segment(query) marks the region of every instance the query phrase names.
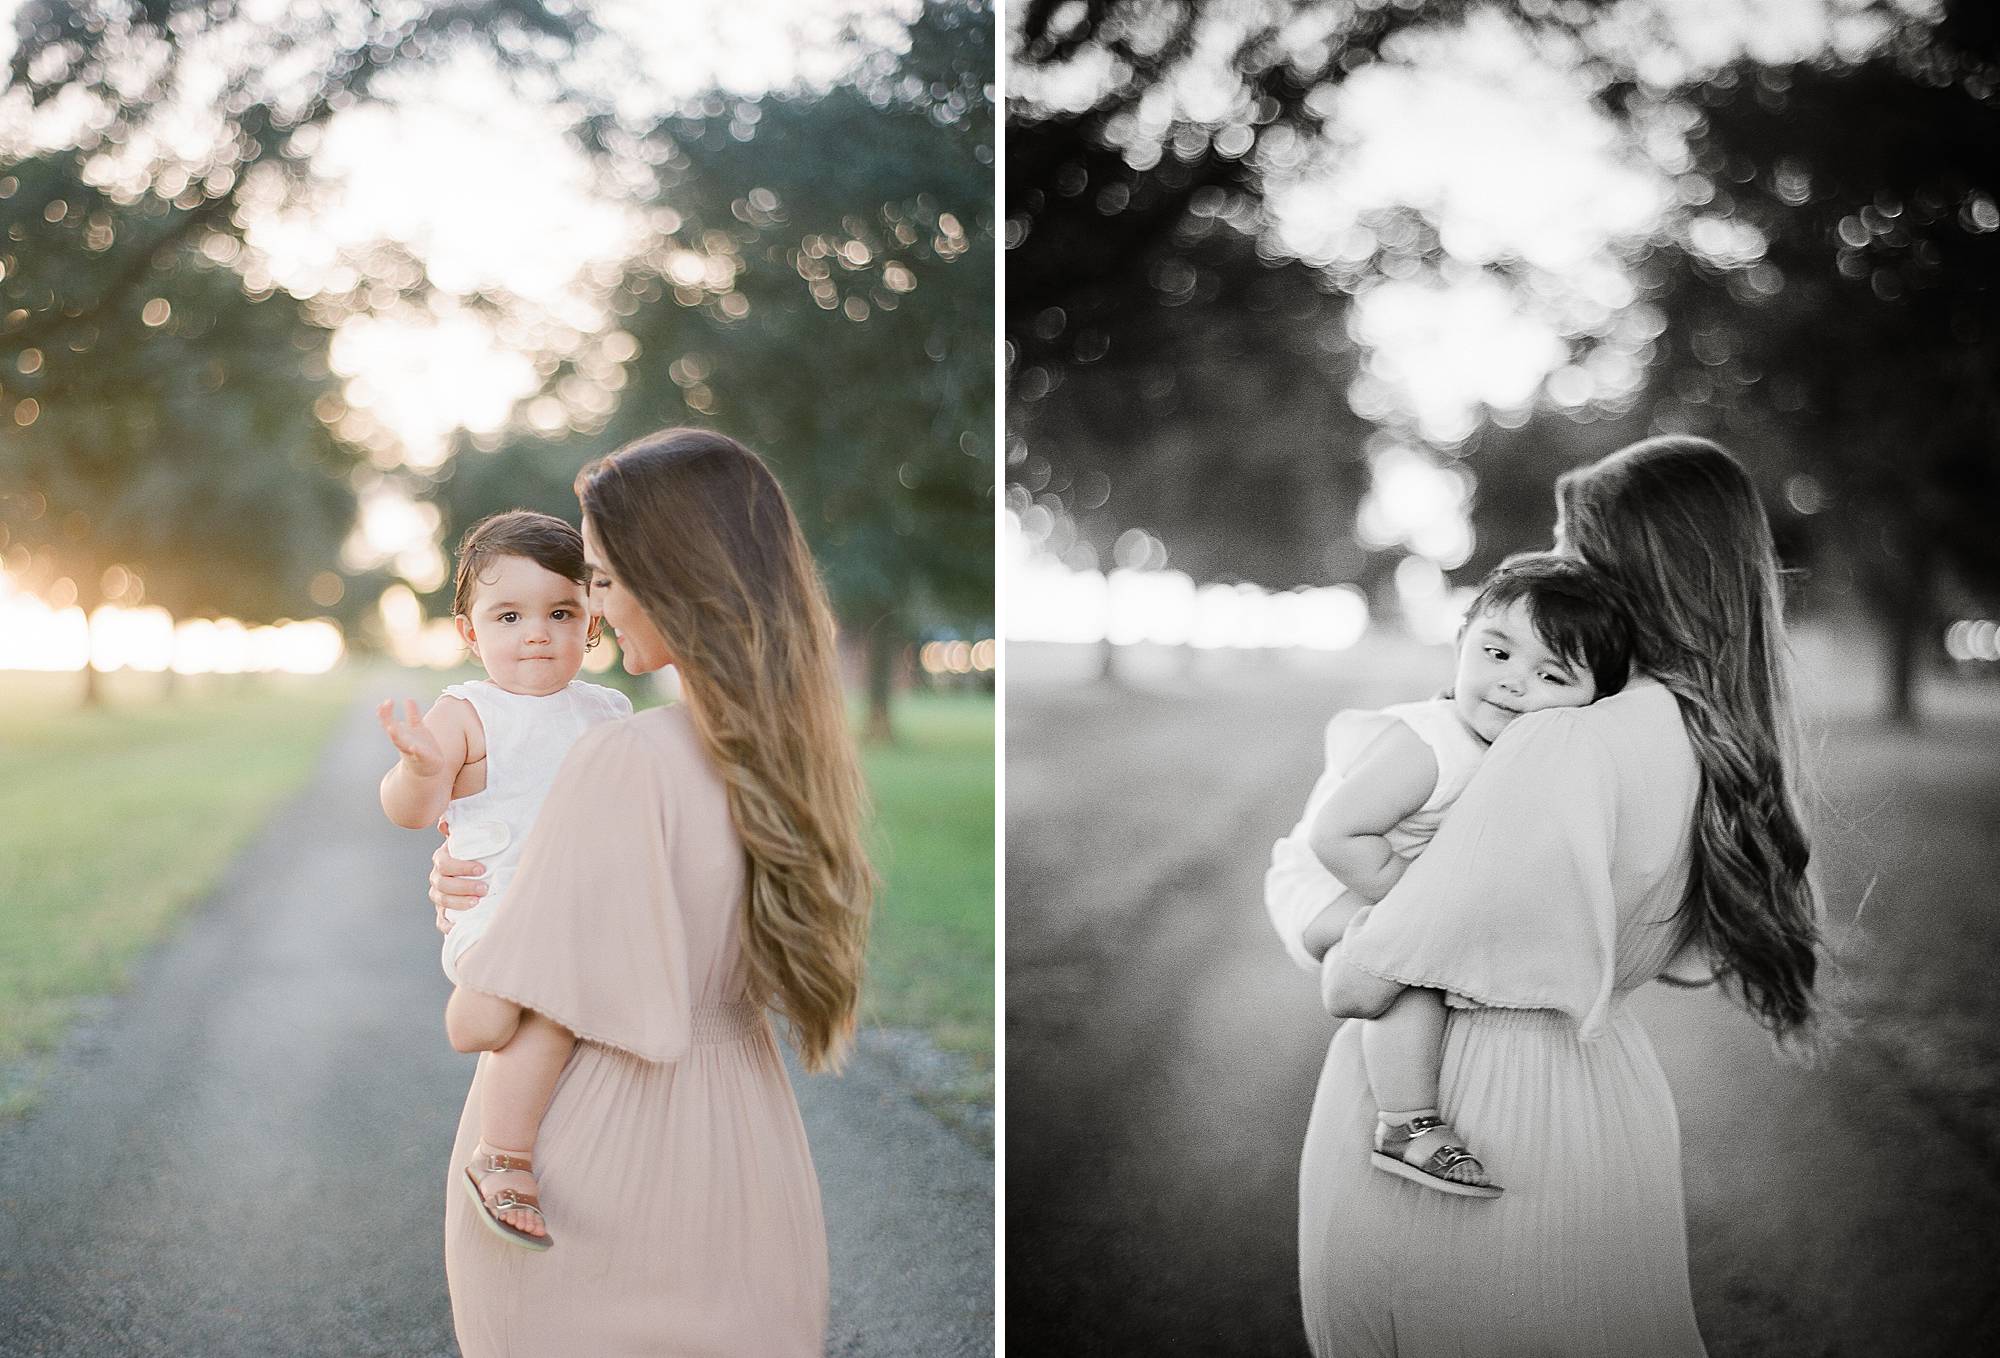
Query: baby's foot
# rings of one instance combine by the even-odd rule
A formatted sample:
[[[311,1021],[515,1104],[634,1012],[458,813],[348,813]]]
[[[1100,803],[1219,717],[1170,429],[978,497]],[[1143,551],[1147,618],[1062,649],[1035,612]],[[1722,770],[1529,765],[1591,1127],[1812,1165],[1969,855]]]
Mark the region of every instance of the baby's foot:
[[[1409,1113],[1379,1114],[1372,1159],[1377,1167],[1439,1191],[1463,1196],[1496,1197],[1504,1190],[1492,1184],[1478,1158],[1469,1151],[1461,1137],[1430,1108]]]
[[[548,1242],[549,1233],[539,1206],[538,1183],[532,1171],[532,1158],[527,1155],[495,1148],[481,1140],[466,1171],[475,1186],[490,1219],[533,1241]]]

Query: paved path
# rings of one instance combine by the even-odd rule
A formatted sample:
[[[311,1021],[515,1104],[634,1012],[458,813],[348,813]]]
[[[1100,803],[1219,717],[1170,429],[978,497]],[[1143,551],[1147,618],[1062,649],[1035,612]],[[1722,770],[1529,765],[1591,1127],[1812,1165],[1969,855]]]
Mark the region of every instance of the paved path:
[[[1037,681],[1027,658],[1010,653],[1008,759],[1008,1336],[1023,1353],[1303,1355],[1296,1270],[1296,1167],[1313,1089],[1331,1031],[1308,978],[1283,958],[1259,908],[1268,844],[1294,820],[1319,763],[1318,729],[1332,709],[1404,698],[1435,681],[1428,671],[1361,661],[1312,674],[1251,665],[1186,674],[1168,668],[1123,687]],[[1990,979],[2000,958],[2000,848],[1990,831],[2000,799],[2000,701],[1988,692],[1981,712],[1950,716],[1922,741],[1842,730],[1827,762],[1846,811],[1822,840],[1833,897],[1850,908],[1879,868],[1864,920],[1872,932],[1849,961],[1861,1030],[1829,1069],[1811,1073],[1777,1062],[1751,1022],[1712,995],[1649,989],[1638,1000],[1680,1102],[1696,1305],[1711,1354],[1795,1358],[2000,1351],[2000,1027]]]
[[[385,749],[364,701],[346,717],[305,792],[275,814],[208,903],[146,961],[129,992],[72,1039],[39,1107],[0,1136],[0,1354],[199,1358],[422,1358],[455,1353],[443,1276],[441,1214],[449,1148],[473,1062],[444,1043],[436,937],[420,894],[432,839],[389,827],[373,803]],[[867,1358],[992,1352],[992,1165],[898,1089],[885,1064],[864,1054],[843,1078],[800,1080],[800,1099],[823,1185],[834,1273],[831,1353]]]

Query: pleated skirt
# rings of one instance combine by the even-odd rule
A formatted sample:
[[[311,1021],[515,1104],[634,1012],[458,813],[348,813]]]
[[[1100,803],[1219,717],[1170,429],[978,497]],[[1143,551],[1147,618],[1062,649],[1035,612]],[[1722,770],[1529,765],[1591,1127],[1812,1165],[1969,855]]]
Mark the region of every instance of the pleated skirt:
[[[1445,1195],[1373,1168],[1369,1157],[1376,1109],[1363,1066],[1359,1023],[1343,1023],[1332,1043],[1316,1093],[1300,1173],[1300,1266],[1305,1325],[1316,1358],[1696,1358],[1704,1353],[1690,1295],[1678,1125],[1670,1091],[1641,1024],[1619,1005],[1606,1037],[1583,1042],[1572,1019],[1552,1011],[1453,1009],[1448,1020],[1441,1072],[1441,1108],[1506,1192],[1492,1201]]]
[[[821,1358],[827,1322],[827,1257],[819,1189],[793,1092],[766,1020],[704,1024],[698,1010],[696,1040],[686,1058],[671,1064],[654,1064],[604,1046],[581,1042],[560,1081],[535,1150],[541,1198],[555,1247],[538,1254],[500,1240],[483,1227],[459,1181],[476,1145],[484,1056],[467,1100],[449,1170],[446,1199],[446,1260],[456,1335],[465,1358]]]

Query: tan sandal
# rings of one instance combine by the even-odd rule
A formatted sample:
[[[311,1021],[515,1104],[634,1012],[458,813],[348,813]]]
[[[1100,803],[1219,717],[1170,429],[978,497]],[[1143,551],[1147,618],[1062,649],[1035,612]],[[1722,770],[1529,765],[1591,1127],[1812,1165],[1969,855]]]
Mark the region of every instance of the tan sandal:
[[[1461,1137],[1440,1117],[1419,1115],[1402,1124],[1378,1121],[1371,1158],[1376,1167],[1440,1192],[1478,1198],[1497,1198],[1504,1190],[1498,1185],[1469,1183],[1446,1177],[1447,1171],[1467,1165],[1482,1178],[1486,1177],[1482,1163],[1466,1147]]]
[[[500,1213],[515,1210],[531,1211],[546,1225],[546,1219],[539,1205],[538,1193],[502,1189],[489,1201],[481,1188],[484,1176],[511,1170],[533,1175],[533,1158],[490,1151],[475,1156],[475,1164],[466,1166],[464,1172],[467,1189],[487,1226],[502,1238],[525,1248],[539,1252],[551,1248],[554,1242],[551,1235],[536,1235],[511,1225],[501,1218]],[[475,1170],[483,1161],[483,1174]]]

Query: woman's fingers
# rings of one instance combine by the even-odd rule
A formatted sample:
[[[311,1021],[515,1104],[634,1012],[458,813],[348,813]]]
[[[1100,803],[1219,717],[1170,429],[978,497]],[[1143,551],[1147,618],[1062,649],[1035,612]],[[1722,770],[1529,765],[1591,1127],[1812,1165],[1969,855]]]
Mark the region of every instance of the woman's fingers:
[[[484,865],[475,860],[461,860],[452,855],[441,845],[434,853],[429,881],[431,902],[440,910],[466,909],[476,905],[487,890],[487,884],[478,878],[484,873]]]

